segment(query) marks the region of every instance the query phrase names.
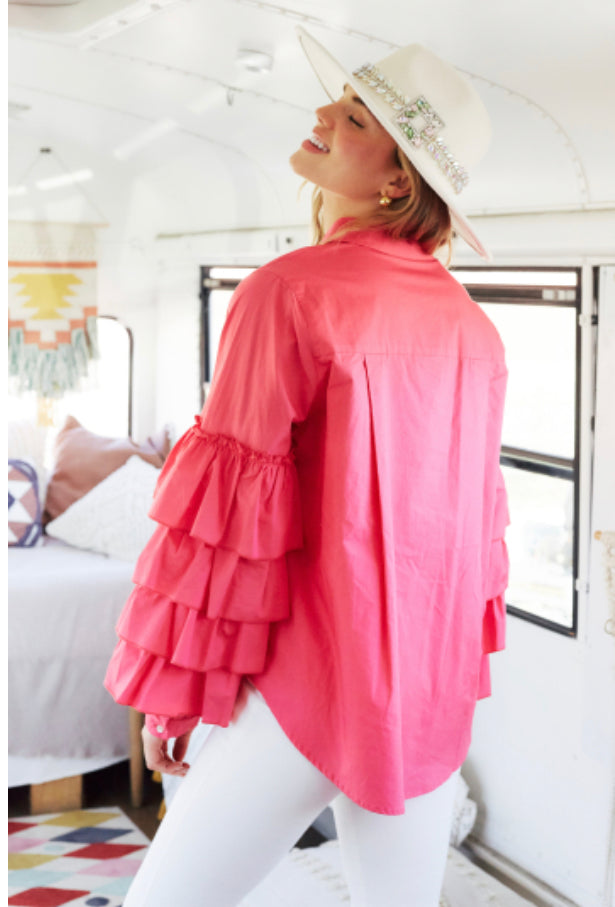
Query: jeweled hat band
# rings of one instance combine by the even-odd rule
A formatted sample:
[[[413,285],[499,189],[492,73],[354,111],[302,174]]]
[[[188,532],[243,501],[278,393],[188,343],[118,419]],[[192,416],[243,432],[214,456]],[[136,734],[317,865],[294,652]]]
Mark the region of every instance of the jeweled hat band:
[[[466,170],[456,159],[442,138],[438,134],[445,124],[423,95],[411,100],[399,92],[377,67],[367,63],[354,71],[353,75],[363,81],[387,102],[395,114],[393,121],[397,127],[416,148],[422,148],[427,151],[448,179],[458,195],[469,182],[469,176]]]

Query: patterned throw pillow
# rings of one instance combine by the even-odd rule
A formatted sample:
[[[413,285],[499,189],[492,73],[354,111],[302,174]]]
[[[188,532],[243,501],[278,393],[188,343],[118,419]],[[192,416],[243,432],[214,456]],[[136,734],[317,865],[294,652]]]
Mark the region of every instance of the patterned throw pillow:
[[[103,437],[90,431],[80,424],[77,419],[69,415],[57,436],[55,444],[55,463],[48,487],[44,508],[45,512],[43,522],[57,518],[72,505],[135,455],[156,467],[161,468],[170,448],[170,441],[165,430],[158,436],[139,444],[128,438]]]
[[[113,472],[46,526],[46,534],[74,547],[85,549],[126,561],[135,562],[151,536],[156,526],[155,522],[148,516],[160,470],[136,455]]]
[[[41,537],[42,531],[38,476],[33,466],[24,460],[16,459],[8,459],[8,545],[14,547],[34,547]]]

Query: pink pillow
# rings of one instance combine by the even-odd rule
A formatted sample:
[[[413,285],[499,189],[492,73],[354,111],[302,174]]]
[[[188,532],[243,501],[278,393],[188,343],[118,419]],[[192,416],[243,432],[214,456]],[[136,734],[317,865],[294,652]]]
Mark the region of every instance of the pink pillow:
[[[170,449],[170,439],[165,431],[139,445],[128,438],[109,438],[98,435],[86,429],[73,416],[68,416],[56,439],[55,448],[55,464],[49,483],[46,496],[44,522],[55,519],[100,482],[125,463],[133,454],[138,456],[160,469]]]

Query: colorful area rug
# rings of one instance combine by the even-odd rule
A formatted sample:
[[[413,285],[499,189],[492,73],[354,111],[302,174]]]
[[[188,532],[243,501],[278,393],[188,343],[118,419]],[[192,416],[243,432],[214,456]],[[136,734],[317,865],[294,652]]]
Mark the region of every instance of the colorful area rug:
[[[9,875],[8,888],[8,904],[24,907],[121,907],[124,897],[149,845],[149,840],[119,808],[112,807],[105,810],[93,809],[26,817],[10,820],[8,824]]]
[[[146,853],[149,841],[118,807],[105,810],[84,810],[9,820],[9,906],[22,907],[121,907],[125,895]],[[349,904],[350,897],[342,872],[338,841],[329,841],[316,848],[293,850],[271,874],[242,902],[241,907],[335,907]],[[510,890],[476,866],[454,848],[450,847],[440,907],[531,907],[531,903]]]

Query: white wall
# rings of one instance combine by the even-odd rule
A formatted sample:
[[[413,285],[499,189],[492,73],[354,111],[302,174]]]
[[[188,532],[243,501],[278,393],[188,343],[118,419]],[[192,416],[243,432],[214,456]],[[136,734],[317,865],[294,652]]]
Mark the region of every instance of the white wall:
[[[600,291],[601,303],[599,316],[601,320],[600,341],[598,351],[598,384],[596,449],[592,519],[592,556],[590,576],[590,588],[595,590],[591,599],[593,620],[597,630],[606,630],[615,635],[615,472],[613,468],[615,445],[615,408],[613,404],[613,389],[615,385],[615,267],[603,268]],[[593,688],[597,695],[598,721],[587,725],[587,738],[594,741],[594,751],[600,752],[604,766],[611,764],[610,786],[603,791],[605,807],[611,809],[611,824],[609,837],[605,841],[608,853],[604,903],[611,906],[615,903],[615,711],[613,703],[615,683],[615,640],[603,632],[596,634],[592,665],[588,673],[593,680]],[[610,675],[602,674],[600,664],[610,667]],[[606,538],[604,532],[611,532]]]
[[[156,421],[159,426],[166,423],[173,425],[173,437],[177,438],[193,423],[194,417],[200,410],[199,366],[200,362],[200,322],[199,273],[198,264],[187,267],[178,266],[165,268],[159,275],[156,309],[158,336],[157,344],[156,391]]]
[[[612,391],[615,385],[615,286],[612,268],[603,282],[603,300],[600,313],[595,448],[593,459],[589,429],[591,410],[587,405],[582,426],[581,477],[581,591],[579,597],[579,636],[573,640],[510,616],[506,651],[493,657],[493,697],[478,704],[471,750],[464,771],[479,806],[476,838],[583,907],[605,907],[613,904],[615,761],[615,647],[613,638],[603,630],[609,611],[602,543],[593,537],[594,530],[615,530],[615,488],[612,465],[615,459],[615,414]],[[572,256],[574,248],[603,257],[612,252],[613,213],[603,212],[557,218],[498,219],[486,225],[498,264],[506,260],[500,249],[514,249],[513,236],[521,236],[518,259],[583,264],[583,257]],[[590,402],[593,366],[591,336],[585,336],[584,400]],[[584,279],[586,297],[592,281]],[[590,311],[591,299],[585,299],[585,310]]]
[[[156,424],[173,423],[177,436],[190,426],[200,409],[199,367],[200,357],[200,267],[206,265],[259,265],[279,255],[281,251],[289,251],[308,242],[310,232],[306,229],[289,228],[288,230],[248,230],[224,231],[157,240],[155,248],[157,278],[156,301],[157,334],[156,387]]]
[[[555,263],[580,265],[583,261],[612,261],[615,256],[615,207],[598,210],[582,210],[472,218],[473,225],[493,255],[493,266],[502,263]],[[480,263],[473,252],[463,244],[457,247],[454,264],[460,263],[476,265]]]
[[[479,820],[474,834],[483,842],[583,907],[601,907],[609,903],[604,896],[608,864],[607,850],[611,831],[614,742],[612,709],[612,641],[596,623],[590,637],[571,640],[509,616],[507,650],[493,659],[493,697],[477,706],[472,747],[463,772],[479,805]],[[603,579],[596,575],[589,604],[581,600],[581,606],[603,611]]]

